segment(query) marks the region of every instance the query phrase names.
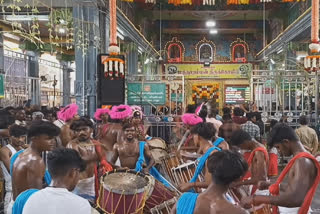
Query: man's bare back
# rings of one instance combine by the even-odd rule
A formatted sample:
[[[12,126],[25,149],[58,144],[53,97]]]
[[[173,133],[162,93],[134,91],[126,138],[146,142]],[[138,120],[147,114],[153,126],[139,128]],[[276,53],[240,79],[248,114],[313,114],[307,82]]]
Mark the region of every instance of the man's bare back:
[[[241,208],[241,207],[233,205],[224,198],[215,196],[213,196],[213,194],[204,193],[199,195],[197,201],[195,209],[194,214],[224,214],[228,213],[237,214],[248,214],[248,212]]]
[[[34,188],[35,189],[43,189],[43,179],[45,172],[45,164],[41,156],[35,152],[29,149],[20,154],[17,158],[14,164],[13,169],[12,178],[13,200],[15,200],[18,195],[22,192],[28,189]]]

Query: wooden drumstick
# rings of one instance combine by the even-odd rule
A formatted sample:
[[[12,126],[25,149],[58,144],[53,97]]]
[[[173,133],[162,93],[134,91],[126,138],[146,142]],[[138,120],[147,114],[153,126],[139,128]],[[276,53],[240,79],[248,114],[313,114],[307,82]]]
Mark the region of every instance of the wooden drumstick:
[[[190,130],[187,130],[184,135],[178,146],[177,152],[180,151],[181,148],[183,144],[184,144],[188,137],[190,133]]]

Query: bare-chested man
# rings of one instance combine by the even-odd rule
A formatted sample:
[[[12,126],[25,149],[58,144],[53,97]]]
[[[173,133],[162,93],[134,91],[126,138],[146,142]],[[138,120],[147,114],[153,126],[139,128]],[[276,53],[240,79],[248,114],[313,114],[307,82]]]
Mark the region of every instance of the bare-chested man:
[[[260,189],[264,189],[270,187],[268,191],[275,196],[264,196],[256,195],[242,199],[242,205],[247,208],[253,205],[268,204],[278,206],[280,214],[283,213],[295,213],[304,214],[308,213],[314,193],[311,191],[316,189],[319,183],[319,178],[320,168],[319,164],[313,156],[306,151],[292,128],[284,124],[277,124],[272,130],[267,144],[271,147],[275,146],[284,156],[289,156],[294,155],[293,159],[288,163],[287,167],[283,170],[276,183],[270,186],[269,182],[260,182],[259,185]],[[287,185],[282,182],[285,175],[288,175],[288,181]]]
[[[10,138],[9,139],[9,144],[5,146],[0,149],[0,160],[1,160],[0,164],[4,178],[5,182],[5,190],[6,192],[4,202],[4,209],[5,213],[7,213],[7,209],[10,201],[11,201],[12,197],[12,184],[10,172],[10,160],[11,156],[15,154],[16,152],[21,150],[26,143],[26,139],[27,131],[26,127],[21,126],[17,125],[12,125],[9,129]]]
[[[101,134],[98,140],[103,144],[105,149],[106,149],[107,159],[109,161],[113,154],[113,146],[118,142],[123,140],[122,137],[123,132],[122,129],[122,122],[132,116],[132,110],[130,106],[124,105],[120,105],[118,106],[114,106],[109,113],[110,117],[107,127],[105,127],[105,131]]]
[[[74,131],[76,138],[67,144],[67,148],[76,149],[74,150],[78,151],[81,157],[86,163],[86,167],[85,171],[80,173],[80,180],[74,191],[78,195],[90,201],[94,202],[96,194],[94,185],[95,179],[95,173],[94,173],[96,165],[99,161],[103,164],[107,164],[104,158],[105,156],[100,143],[91,139],[91,137],[93,130],[93,123],[88,119],[82,116],[80,119],[73,121],[71,125],[70,124],[70,129]],[[113,168],[110,166],[111,169],[105,169],[110,170]]]
[[[121,167],[125,168],[134,169],[136,168],[136,164],[139,158],[140,154],[140,146],[139,142],[137,138],[137,134],[134,125],[131,123],[126,123],[122,126],[124,134],[123,141],[118,142],[114,145],[113,150],[113,155],[111,159],[111,163],[114,164],[119,157],[120,161]],[[151,152],[150,152],[148,144],[144,144],[144,157],[148,160],[148,164],[143,170],[143,172],[148,173],[153,165],[155,164],[154,158],[152,156]]]
[[[199,172],[197,175],[196,172],[194,176],[190,181],[191,182],[181,184],[179,188],[182,192],[186,192],[192,188],[207,188],[211,182],[210,175],[207,169],[207,160],[209,156],[215,152],[222,150],[212,144],[211,139],[214,137],[215,133],[213,130],[215,130],[213,124],[211,123],[199,123],[191,129],[191,133],[193,136],[193,140],[195,143],[197,147],[199,147],[197,154],[202,155],[198,164],[197,168],[202,169],[200,170],[195,170]],[[205,175],[205,181],[203,182],[197,182],[198,176],[201,172]],[[224,140],[222,138],[218,140],[221,142]]]
[[[56,144],[55,139],[60,133],[60,129],[51,123],[43,121],[34,121],[31,125],[28,131],[27,137],[30,142],[30,147],[24,150],[21,150],[12,156],[10,163],[10,170],[12,177],[12,181],[13,199],[10,203],[8,207],[8,213],[12,213],[12,208],[13,202],[20,193],[28,189],[41,189],[45,186],[43,181],[44,179],[47,185],[50,185],[50,177],[46,172],[46,167],[41,155],[42,155],[42,152],[54,150]]]
[[[61,142],[64,147],[74,138],[74,135],[71,129],[70,128],[71,123],[75,120],[79,119],[78,110],[78,106],[75,104],[71,104],[62,109],[57,113],[58,119],[58,120],[54,122],[54,124],[61,128],[61,132],[60,137]],[[60,123],[62,122],[64,124],[59,124],[60,121]]]
[[[171,212],[171,214],[215,214],[219,213],[234,214],[246,214],[247,212],[243,209],[230,203],[225,196],[230,184],[241,178],[247,170],[248,166],[246,162],[241,155],[235,152],[229,151],[221,151],[213,154],[208,158],[208,170],[210,173],[212,182],[211,183],[207,190],[200,194],[196,193],[185,193],[181,196]]]
[[[269,195],[269,190],[257,190],[257,186],[260,181],[267,181],[268,177],[268,172],[269,156],[267,151],[265,147],[252,138],[248,133],[242,130],[239,130],[234,132],[231,138],[230,143],[233,147],[236,147],[249,152],[250,155],[246,159],[245,155],[244,157],[247,161],[249,166],[249,170],[244,177],[242,181],[234,182],[231,186],[236,188],[244,185],[248,185],[249,194],[252,195],[254,194],[259,195]],[[267,209],[267,207],[262,206],[253,207],[255,211]],[[234,190],[237,191],[237,189]]]
[[[109,112],[110,110],[106,108],[107,109],[97,109],[94,115],[95,119],[99,122],[97,126],[96,131],[95,137],[96,139],[100,139],[100,137],[104,132],[105,134],[106,130],[108,127]]]
[[[242,150],[247,150],[251,152],[249,159],[247,160],[249,165],[250,170],[244,178],[244,181],[240,181],[236,183],[232,183],[234,187],[238,186],[247,185],[258,185],[258,182],[262,181],[266,181],[268,178],[268,153],[265,147],[261,144],[256,141],[246,132],[242,130],[239,130],[234,132],[231,138],[230,142],[232,146],[236,146]],[[254,187],[251,193],[252,195],[256,191],[256,187]]]

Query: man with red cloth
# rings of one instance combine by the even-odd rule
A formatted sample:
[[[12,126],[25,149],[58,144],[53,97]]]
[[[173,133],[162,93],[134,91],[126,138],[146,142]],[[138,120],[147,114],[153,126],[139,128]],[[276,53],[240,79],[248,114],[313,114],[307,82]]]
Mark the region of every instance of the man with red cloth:
[[[259,189],[265,189],[269,187],[269,190],[272,196],[260,196],[256,195],[248,197],[242,199],[242,205],[246,208],[248,208],[262,204],[269,204],[273,205],[273,214],[278,213],[282,214],[285,213],[306,214],[310,212],[310,206],[320,180],[320,166],[316,159],[311,154],[306,151],[292,128],[284,124],[278,124],[271,131],[268,142],[269,146],[274,146],[285,156],[293,155],[294,156],[282,172],[275,184],[272,185],[268,182],[259,182]],[[288,180],[287,184],[281,183],[288,174]]]

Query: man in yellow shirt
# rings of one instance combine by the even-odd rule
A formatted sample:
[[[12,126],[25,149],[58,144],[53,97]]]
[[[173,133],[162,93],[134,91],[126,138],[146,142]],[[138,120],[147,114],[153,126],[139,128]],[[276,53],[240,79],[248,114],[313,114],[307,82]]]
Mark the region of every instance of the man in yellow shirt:
[[[315,155],[318,149],[318,137],[315,130],[309,127],[308,126],[309,121],[307,117],[305,116],[301,116],[299,119],[299,123],[301,124],[300,128],[296,129],[296,133],[300,139],[301,142],[307,151],[308,150],[311,154]]]

